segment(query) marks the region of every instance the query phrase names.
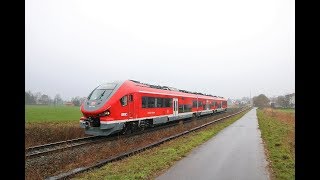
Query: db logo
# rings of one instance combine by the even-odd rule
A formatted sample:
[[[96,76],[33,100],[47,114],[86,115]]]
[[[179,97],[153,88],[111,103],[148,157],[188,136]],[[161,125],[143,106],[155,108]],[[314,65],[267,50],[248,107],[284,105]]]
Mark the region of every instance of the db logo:
[[[129,114],[125,113],[121,113],[121,116],[127,116]]]

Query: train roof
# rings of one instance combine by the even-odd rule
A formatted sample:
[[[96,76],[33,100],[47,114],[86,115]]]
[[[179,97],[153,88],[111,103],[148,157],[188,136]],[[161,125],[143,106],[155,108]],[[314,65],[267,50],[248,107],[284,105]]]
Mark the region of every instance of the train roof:
[[[142,89],[146,88],[148,89],[150,88],[156,90],[156,89],[161,90],[167,91],[168,93],[173,92],[177,95],[195,95],[199,98],[207,98],[208,96],[213,98],[216,99],[221,100],[225,100],[225,98],[220,96],[215,96],[210,94],[206,94],[197,92],[193,92],[185,90],[175,88],[167,86],[154,85],[140,82],[141,81],[131,80],[127,80],[132,82],[137,86],[143,87],[142,88]]]

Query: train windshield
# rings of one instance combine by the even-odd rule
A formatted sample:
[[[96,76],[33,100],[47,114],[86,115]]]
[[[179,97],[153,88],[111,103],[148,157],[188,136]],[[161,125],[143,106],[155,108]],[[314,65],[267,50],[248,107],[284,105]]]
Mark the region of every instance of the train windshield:
[[[109,83],[111,84],[105,84],[101,85],[97,88],[88,96],[88,100],[98,100],[102,98],[102,97],[106,98],[110,96],[110,95],[114,89],[116,85],[117,84],[113,84]]]

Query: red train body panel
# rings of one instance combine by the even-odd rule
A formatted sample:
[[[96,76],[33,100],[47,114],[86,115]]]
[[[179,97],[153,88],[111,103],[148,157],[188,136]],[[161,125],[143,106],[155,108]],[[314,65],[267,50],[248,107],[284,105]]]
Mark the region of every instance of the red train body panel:
[[[83,115],[80,120],[81,127],[85,128],[85,133],[93,135],[102,135],[106,136],[113,133],[126,130],[157,125],[181,119],[189,118],[195,116],[199,116],[227,110],[227,102],[225,98],[211,96],[200,94],[193,94],[189,92],[166,87],[157,86],[144,84],[136,81],[128,80],[120,82],[122,81],[103,84],[94,89],[83,103],[80,108]]]

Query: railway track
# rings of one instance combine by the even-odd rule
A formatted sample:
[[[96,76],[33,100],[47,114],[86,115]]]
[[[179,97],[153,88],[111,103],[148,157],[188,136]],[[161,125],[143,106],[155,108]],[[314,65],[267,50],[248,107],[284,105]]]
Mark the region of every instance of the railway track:
[[[93,143],[97,143],[103,141],[110,141],[117,140],[121,138],[125,138],[131,136],[133,136],[148,132],[155,131],[161,129],[168,128],[174,126],[178,124],[178,122],[172,122],[172,123],[164,125],[158,126],[140,131],[134,132],[130,134],[123,135],[119,135],[115,134],[107,137],[101,136],[93,136],[81,138],[74,139],[47,144],[31,147],[27,149],[26,150],[26,156],[27,158],[31,158],[40,156],[69,149],[86,145]],[[186,119],[185,123],[189,122]]]
[[[158,141],[145,146],[140,148],[123,153],[120,154],[101,161],[93,165],[77,168],[72,170],[68,172],[62,173],[55,176],[50,177],[46,178],[47,180],[66,179],[71,177],[79,173],[87,171],[96,168],[100,167],[108,163],[119,160],[124,158],[151,148],[159,145],[163,143],[179,137],[181,136],[197,130],[205,127],[219,121],[223,120],[241,113],[245,111],[250,109],[252,107],[247,107],[249,108],[245,108],[240,111],[215,120],[209,122],[191,129],[162,139]]]
[[[80,138],[63,141],[36,146],[31,147],[26,149],[26,156],[27,158],[36,157],[42,155],[43,155],[57,151],[79,146],[84,145],[90,143],[96,142],[99,140],[105,139],[105,137],[97,136],[90,136],[88,137]]]
[[[143,131],[139,131],[129,134],[123,135],[119,135],[115,134],[107,137],[99,136],[92,136],[81,138],[74,139],[63,141],[47,144],[36,146],[31,147],[26,149],[26,158],[32,158],[42,156],[48,154],[65,150],[90,144],[93,143],[97,143],[101,141],[108,141],[117,140],[121,138],[125,138],[131,136],[139,135],[140,134],[158,130],[171,127],[176,125],[179,123],[175,121],[169,124],[162,125],[151,128],[146,129]],[[191,122],[190,119],[187,119],[182,121],[185,123],[187,123]],[[208,115],[204,115],[206,116],[199,117],[198,119],[202,119],[208,117]],[[219,112],[215,115],[220,114]]]

